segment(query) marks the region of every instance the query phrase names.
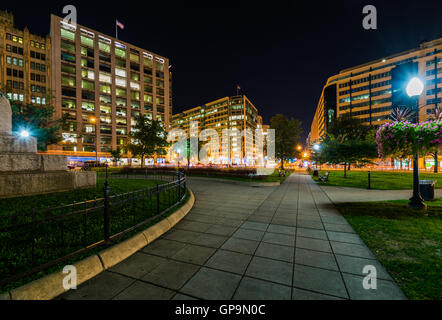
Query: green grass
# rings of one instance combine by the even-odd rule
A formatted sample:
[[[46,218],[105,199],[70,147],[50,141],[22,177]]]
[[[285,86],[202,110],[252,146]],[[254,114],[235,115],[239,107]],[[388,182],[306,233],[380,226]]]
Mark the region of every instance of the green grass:
[[[431,299],[438,300],[442,299],[442,199],[431,202],[427,202],[428,208],[427,212],[428,216],[424,216],[422,212],[416,211],[407,207],[407,200],[402,200],[378,202],[336,204],[336,206],[387,270],[409,299]]]
[[[103,209],[93,212],[88,212],[86,216],[79,214],[66,220],[61,225],[60,220],[39,225],[35,228],[28,227],[15,231],[1,232],[0,237],[0,272],[1,278],[6,278],[55,259],[76,251],[86,246],[103,240]],[[49,194],[44,195],[0,200],[1,215],[4,217],[0,223],[4,227],[15,222],[5,217],[16,212],[28,211],[33,208],[38,209],[45,208],[48,203],[52,206],[90,199],[103,196],[104,179],[98,179],[96,188]],[[110,213],[110,234],[113,235],[156,215],[158,211],[157,199],[160,203],[159,212],[165,211],[177,198],[176,189],[162,193],[159,199],[155,196],[114,206]],[[103,247],[98,247],[76,257],[55,265],[43,271],[21,279],[12,283],[0,287],[0,292],[4,292],[61,269],[65,265],[74,263],[103,249]],[[158,181],[153,181],[138,179],[110,179],[111,194],[140,190],[156,185]],[[179,208],[181,204],[162,217],[154,219],[147,224],[125,235],[119,242],[159,221]],[[33,232],[35,247],[35,259],[33,264],[31,260],[31,243],[30,236]],[[61,229],[65,230],[64,235],[65,250],[60,249]],[[30,222],[28,217],[19,218],[15,223],[21,223]],[[54,216],[70,213],[57,210],[50,215]],[[48,215],[45,211],[36,216],[40,219]],[[186,198],[190,197],[187,191]]]
[[[413,172],[397,172],[375,171],[371,171],[371,188],[381,190],[390,190],[413,189]],[[329,181],[325,183],[318,181],[318,178],[314,177],[315,180],[321,185],[340,186],[347,187],[364,188],[366,189],[368,185],[368,175],[367,171],[347,171],[347,176],[345,179],[343,170],[324,170],[319,172],[320,175],[324,175],[326,171],[329,171]],[[420,173],[420,180],[437,180],[435,188],[442,188],[442,173]]]
[[[79,202],[94,199],[94,197],[100,198],[104,197],[103,189],[105,179],[98,178],[96,188],[80,189],[73,191],[53,193],[25,197],[4,199],[0,199],[0,216],[11,215],[16,212],[20,213],[20,212],[43,209],[49,207],[59,206],[63,204],[69,204],[75,202]],[[110,193],[112,195],[148,188],[157,184],[157,181],[137,179],[132,179],[128,180],[122,179],[109,179]]]

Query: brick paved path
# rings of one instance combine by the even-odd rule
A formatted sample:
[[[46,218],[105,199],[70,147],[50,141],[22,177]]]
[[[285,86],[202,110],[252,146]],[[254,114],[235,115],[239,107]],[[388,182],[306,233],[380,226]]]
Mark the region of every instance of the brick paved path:
[[[190,185],[196,196],[195,206],[187,216],[169,232],[126,260],[59,298],[64,299],[283,299],[405,299],[404,295],[347,222],[333,206],[326,194],[316,185],[308,175],[293,174],[279,187],[256,188],[215,182],[190,181]],[[362,269],[366,265],[374,265],[377,270],[377,290],[364,290]]]

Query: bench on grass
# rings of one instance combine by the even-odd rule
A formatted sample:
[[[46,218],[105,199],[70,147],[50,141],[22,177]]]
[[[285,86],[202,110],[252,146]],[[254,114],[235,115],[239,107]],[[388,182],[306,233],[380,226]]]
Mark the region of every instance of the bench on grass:
[[[323,176],[319,176],[319,180],[322,182],[328,182],[329,178],[329,172],[327,171]]]

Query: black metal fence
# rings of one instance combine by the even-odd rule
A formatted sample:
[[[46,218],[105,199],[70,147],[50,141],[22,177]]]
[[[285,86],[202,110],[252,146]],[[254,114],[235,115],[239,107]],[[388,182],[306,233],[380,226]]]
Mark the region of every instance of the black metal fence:
[[[186,195],[186,176],[180,172],[157,172],[153,174],[137,175],[125,175],[113,174],[109,176],[109,180],[116,179],[145,179],[158,181],[155,186],[140,190],[111,195],[107,177],[105,184],[102,198],[53,207],[49,207],[43,210],[35,210],[0,217],[0,288],[25,277],[29,276],[94,249],[115,243],[125,235],[147,224],[160,217],[181,203]]]

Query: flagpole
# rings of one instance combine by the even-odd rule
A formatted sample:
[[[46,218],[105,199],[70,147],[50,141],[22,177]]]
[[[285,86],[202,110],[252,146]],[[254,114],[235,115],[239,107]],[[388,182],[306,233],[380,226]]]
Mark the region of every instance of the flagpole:
[[[116,39],[118,39],[118,32],[117,19],[115,22]]]

